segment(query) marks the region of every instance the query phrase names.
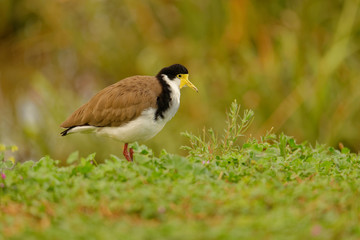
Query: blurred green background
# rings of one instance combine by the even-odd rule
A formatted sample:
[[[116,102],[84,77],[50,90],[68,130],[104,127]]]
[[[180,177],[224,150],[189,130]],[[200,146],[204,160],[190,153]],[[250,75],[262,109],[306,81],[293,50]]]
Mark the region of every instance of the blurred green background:
[[[359,1],[353,0],[342,1],[338,0],[327,1],[295,0],[291,1],[203,0],[199,1],[181,0],[142,1],[124,0],[60,0],[56,1],[36,0],[1,0],[0,8],[0,143],[19,145],[19,160],[36,159],[48,153],[55,159],[65,159],[72,151],[79,150],[81,155],[97,152],[97,156],[104,157],[114,154],[121,156],[122,145],[110,139],[81,134],[64,137],[59,136],[61,122],[78,107],[87,101],[99,90],[123,78],[133,75],[155,75],[162,67],[177,63],[184,64],[190,71],[190,80],[199,88],[199,95],[188,88],[182,90],[182,102],[178,113],[156,137],[145,143],[157,152],[163,148],[170,152],[186,154],[178,148],[188,140],[179,134],[184,131],[200,132],[204,125],[221,131],[225,117],[225,113],[233,99],[237,99],[243,109],[250,108],[255,111],[255,119],[248,133],[257,138],[273,127],[275,132],[283,131],[301,141],[325,143],[335,146],[340,142],[354,151],[360,151],[360,78],[360,40]]]

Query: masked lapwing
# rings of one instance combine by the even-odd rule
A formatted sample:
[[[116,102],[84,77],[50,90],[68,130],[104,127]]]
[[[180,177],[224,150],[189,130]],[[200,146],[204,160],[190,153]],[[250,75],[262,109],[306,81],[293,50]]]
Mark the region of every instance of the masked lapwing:
[[[128,147],[128,143],[139,141],[145,141],[155,136],[176,113],[180,104],[180,89],[185,86],[189,86],[196,91],[198,91],[196,87],[188,80],[188,71],[183,65],[175,64],[164,68],[155,76],[134,76],[126,78],[101,90],[85,104],[78,109],[65,121],[60,126],[67,129],[60,133],[63,136],[74,133],[96,133],[97,135],[110,137],[120,141],[124,144],[123,154],[128,161],[133,161],[133,149]]]

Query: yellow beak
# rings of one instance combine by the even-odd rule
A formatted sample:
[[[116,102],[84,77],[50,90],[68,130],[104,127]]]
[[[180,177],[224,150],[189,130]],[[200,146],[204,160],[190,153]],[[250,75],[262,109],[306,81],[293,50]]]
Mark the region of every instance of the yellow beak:
[[[180,81],[181,79],[180,84],[180,89],[185,86],[188,86],[197,92],[198,92],[198,90],[188,79],[189,74],[181,74]]]

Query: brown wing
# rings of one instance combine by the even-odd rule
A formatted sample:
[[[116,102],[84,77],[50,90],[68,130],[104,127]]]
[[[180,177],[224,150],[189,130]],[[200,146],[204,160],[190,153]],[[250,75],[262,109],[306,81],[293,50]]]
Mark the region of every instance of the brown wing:
[[[76,126],[88,125],[101,127],[108,126],[120,126],[138,117],[142,112],[144,110],[150,107],[157,108],[157,97],[161,92],[161,87],[158,81],[155,77],[147,76],[134,76],[122,80],[105,88],[98,93],[88,102],[75,111],[66,121],[61,124],[61,127],[66,128],[70,128]]]

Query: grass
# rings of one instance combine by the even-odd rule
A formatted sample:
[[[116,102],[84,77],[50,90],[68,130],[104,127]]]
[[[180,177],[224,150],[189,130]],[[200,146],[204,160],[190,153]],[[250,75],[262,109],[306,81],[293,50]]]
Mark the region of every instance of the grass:
[[[323,145],[312,146],[306,143],[297,143],[295,139],[283,134],[277,135],[269,133],[258,140],[250,137],[246,140],[242,136],[254,116],[251,111],[245,111],[243,116],[239,117],[239,107],[234,101],[228,114],[227,125],[223,134],[216,133],[212,130],[204,130],[201,137],[186,132],[190,142],[188,158],[171,154],[163,150],[159,156],[155,156],[150,149],[145,146],[134,144],[136,154],[134,163],[130,163],[114,155],[100,163],[94,154],[80,158],[78,151],[71,154],[65,163],[46,156],[35,162],[29,161],[0,169],[6,177],[0,180],[0,239],[242,239],[358,239],[360,235],[359,219],[360,215],[360,179],[360,157],[345,148],[339,150]],[[239,144],[239,138],[243,138],[244,142]]]
[[[220,132],[225,110],[235,97],[244,108],[253,109],[256,115],[250,130],[255,137],[263,136],[269,128],[274,127],[275,132],[285,132],[302,142],[306,140],[314,145],[316,141],[337,147],[340,141],[353,151],[360,151],[360,120],[360,87],[359,83],[360,55],[359,47],[360,37],[360,0],[313,1],[309,0],[240,1],[236,0],[224,1],[205,0],[157,1],[145,0],[138,2],[127,0],[116,1],[112,0],[103,1],[95,0],[57,1],[32,0],[30,6],[28,1],[1,0],[0,5],[0,97],[0,142],[9,145],[16,144],[19,148],[16,158],[21,161],[38,159],[47,154],[56,159],[64,159],[76,149],[84,157],[95,151],[99,159],[105,159],[109,152],[120,151],[117,142],[73,136],[61,139],[57,133],[63,130],[58,126],[75,110],[103,88],[126,77],[136,75],[154,75],[163,67],[175,63],[182,63],[188,68],[191,81],[199,88],[199,95],[186,88],[182,91],[181,104],[179,111],[160,133],[146,144],[157,154],[164,148],[173,153],[184,154],[178,147],[187,144],[179,132],[200,130],[205,124]],[[163,141],[170,137],[172,141]]]

